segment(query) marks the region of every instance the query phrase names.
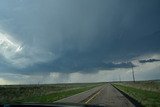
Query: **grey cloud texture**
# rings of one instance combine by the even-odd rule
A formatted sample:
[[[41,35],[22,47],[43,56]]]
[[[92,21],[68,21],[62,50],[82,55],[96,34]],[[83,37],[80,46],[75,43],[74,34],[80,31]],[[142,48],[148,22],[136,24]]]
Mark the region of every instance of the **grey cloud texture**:
[[[73,0],[16,0],[12,1],[6,0],[2,0],[0,3],[0,31],[5,32],[17,41],[15,44],[19,42],[18,46],[14,49],[10,46],[15,52],[19,45],[22,49],[20,53],[12,55],[9,53],[14,53],[10,50],[6,51],[8,54],[2,54],[3,49],[1,50],[0,65],[2,70],[0,72],[15,72],[29,74],[34,73],[38,75],[41,72],[49,74],[51,72],[62,72],[71,73],[73,72],[94,73],[100,70],[104,70],[122,68],[129,68],[131,65],[136,66],[131,62],[135,57],[151,54],[159,54],[160,52],[160,7],[160,1],[156,0],[155,1],[145,0],[140,1],[136,0],[135,1],[121,0]],[[113,62],[120,62],[118,64]],[[7,55],[7,58],[3,57]]]
[[[139,60],[140,63],[151,63],[160,61],[160,59],[148,59],[144,60]]]

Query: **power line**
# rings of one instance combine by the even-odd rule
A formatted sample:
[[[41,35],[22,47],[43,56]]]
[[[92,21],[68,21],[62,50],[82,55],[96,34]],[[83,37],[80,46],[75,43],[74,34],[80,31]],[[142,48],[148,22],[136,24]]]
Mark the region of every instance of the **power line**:
[[[134,72],[133,65],[130,66],[132,66],[132,70],[133,82],[135,82],[135,76]]]
[[[121,82],[121,76],[119,74],[119,82]]]

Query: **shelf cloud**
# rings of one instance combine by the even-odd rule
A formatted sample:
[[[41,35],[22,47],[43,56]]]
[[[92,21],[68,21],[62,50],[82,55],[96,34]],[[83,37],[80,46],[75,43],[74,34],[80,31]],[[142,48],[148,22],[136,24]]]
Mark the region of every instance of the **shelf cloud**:
[[[160,61],[160,59],[148,59],[144,60],[139,60],[140,63],[150,63]]]
[[[82,0],[78,1],[74,0],[46,0],[48,1],[40,0],[16,0],[12,1],[6,0],[1,0],[0,5],[0,73],[11,73],[19,75],[30,75],[28,76],[42,75],[49,76],[53,73],[66,74],[68,75],[76,73],[85,74],[95,74],[102,70],[112,72],[122,69],[126,69],[142,67],[141,63],[148,64],[147,62],[160,63],[152,58],[155,54],[159,57],[160,53],[160,6],[160,1],[156,0],[155,1],[145,0],[140,1],[116,0],[113,1],[109,0]],[[152,56],[141,60],[140,57],[149,55]],[[133,63],[136,59],[139,63]],[[4,79],[0,78],[2,81],[8,81]]]

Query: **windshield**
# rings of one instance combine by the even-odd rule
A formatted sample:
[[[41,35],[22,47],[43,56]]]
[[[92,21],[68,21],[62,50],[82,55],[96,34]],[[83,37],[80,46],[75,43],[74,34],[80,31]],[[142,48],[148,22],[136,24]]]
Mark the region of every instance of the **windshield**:
[[[56,103],[97,105],[108,106],[117,106],[121,105],[130,106],[137,106],[137,104],[145,106],[160,106],[160,101],[156,100],[160,98],[160,44],[160,0],[136,0],[132,1],[124,0],[1,0],[0,3],[0,104],[32,104],[39,103],[52,104]],[[152,96],[144,96],[148,94]]]

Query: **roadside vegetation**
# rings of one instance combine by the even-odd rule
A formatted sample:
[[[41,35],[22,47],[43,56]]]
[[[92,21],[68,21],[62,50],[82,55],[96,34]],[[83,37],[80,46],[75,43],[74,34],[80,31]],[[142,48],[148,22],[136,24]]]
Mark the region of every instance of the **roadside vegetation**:
[[[160,83],[159,82],[155,82],[151,81],[153,82],[144,82],[130,83],[132,82],[128,83],[127,82],[125,83],[117,83],[113,85],[130,96],[142,104],[143,106],[148,107],[160,107],[160,90],[159,92],[160,87]]]
[[[51,103],[57,100],[73,95],[90,89],[99,85],[102,85],[102,83],[95,83],[91,84],[92,83],[88,84],[63,84],[45,85],[18,85],[0,86],[0,104],[9,103]]]
[[[135,82],[125,82],[121,84],[124,85],[132,87],[135,88],[135,87],[139,89],[151,91],[158,92],[160,92],[160,81],[136,81],[138,82],[133,83]]]

